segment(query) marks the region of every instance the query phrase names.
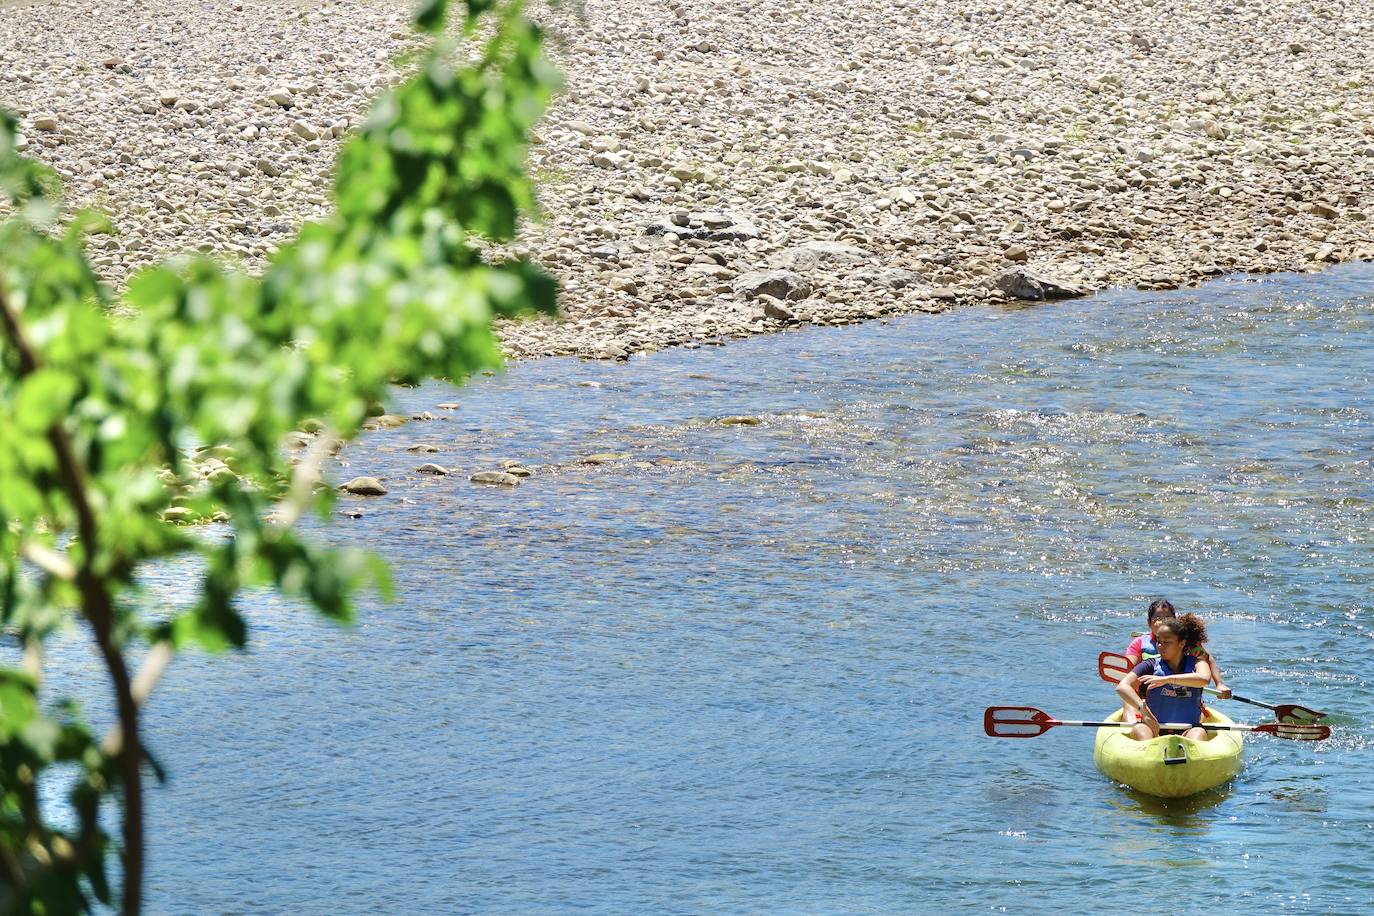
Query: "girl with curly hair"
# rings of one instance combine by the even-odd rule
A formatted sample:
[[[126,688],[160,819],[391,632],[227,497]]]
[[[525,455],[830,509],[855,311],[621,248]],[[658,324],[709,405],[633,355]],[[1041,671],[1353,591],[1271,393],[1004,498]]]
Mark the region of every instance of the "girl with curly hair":
[[[1148,740],[1160,735],[1160,723],[1185,725],[1184,736],[1194,740],[1207,740],[1212,736],[1199,726],[1204,714],[1202,701],[1203,689],[1212,677],[1210,662],[1194,653],[1207,639],[1206,626],[1195,614],[1160,619],[1153,634],[1159,657],[1141,660],[1117,685],[1116,691],[1128,709],[1139,713],[1140,719],[1131,731],[1131,737],[1137,740]],[[1143,687],[1144,700],[1139,693]]]

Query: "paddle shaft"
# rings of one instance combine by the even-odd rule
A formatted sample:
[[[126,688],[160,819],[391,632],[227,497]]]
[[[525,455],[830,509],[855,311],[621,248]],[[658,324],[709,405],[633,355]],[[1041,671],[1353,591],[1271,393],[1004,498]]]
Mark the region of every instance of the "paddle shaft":
[[[1161,723],[1159,726],[1161,730],[1176,730],[1181,731],[1195,727],[1199,727],[1209,730],[1255,730],[1258,726],[1239,725],[1203,724],[1195,726],[1184,723]],[[1110,727],[1127,729],[1132,728],[1140,722],[1126,723],[1114,721],[1053,720],[1053,726]]]
[[[1247,698],[1231,692],[1227,698],[1270,710],[1274,711],[1278,708],[1273,705],[1252,699]],[[1209,686],[1203,689],[1210,694],[1220,696],[1221,694],[1218,689]]]
[[[1001,738],[1034,738],[1055,727],[1068,726],[1125,729],[1133,728],[1136,724],[1108,721],[1059,720],[1039,709],[1027,706],[994,706],[984,709],[983,722],[986,735]],[[1276,723],[1258,725],[1226,724],[1210,724],[1164,723],[1159,726],[1161,731],[1177,732],[1199,727],[1209,731],[1246,731],[1273,735],[1277,737],[1298,740],[1322,740],[1330,736],[1330,727],[1322,725]]]
[[[1324,726],[1306,725],[1285,725],[1281,723],[1264,723],[1259,725],[1208,723],[1193,725],[1185,723],[1160,723],[1158,727],[1161,732],[1182,732],[1196,727],[1209,731],[1229,731],[1258,732],[1279,737],[1293,737],[1303,735],[1319,740],[1329,735],[1329,730]],[[1093,721],[1049,719],[1041,723],[1044,729],[1060,726],[1069,726],[1128,729],[1141,722],[1125,723],[1117,721]],[[1317,730],[1323,731],[1327,734],[1319,734]]]

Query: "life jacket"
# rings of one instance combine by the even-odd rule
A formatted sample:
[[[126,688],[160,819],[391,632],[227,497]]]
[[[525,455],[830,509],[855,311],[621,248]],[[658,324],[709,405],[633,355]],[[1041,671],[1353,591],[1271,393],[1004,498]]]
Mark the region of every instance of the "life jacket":
[[[1184,723],[1195,726],[1203,717],[1202,688],[1169,684],[1150,688],[1146,694],[1145,701],[1159,723]],[[1173,671],[1163,659],[1158,657],[1146,660],[1154,669],[1145,673],[1163,676],[1178,674],[1190,674],[1196,670],[1198,659],[1190,653],[1184,653],[1180,672]]]

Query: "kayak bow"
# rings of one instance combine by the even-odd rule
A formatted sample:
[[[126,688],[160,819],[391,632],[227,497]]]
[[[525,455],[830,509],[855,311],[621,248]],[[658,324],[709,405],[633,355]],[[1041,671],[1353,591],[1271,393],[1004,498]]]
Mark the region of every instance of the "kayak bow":
[[[1094,745],[1094,761],[1100,770],[1110,778],[1147,794],[1167,798],[1186,797],[1225,783],[1238,773],[1242,765],[1243,731],[1217,730],[1209,741],[1196,741],[1174,734],[1168,734],[1146,741],[1135,741],[1121,725],[1099,727]],[[1232,720],[1210,708],[1201,725],[1233,725]],[[1122,712],[1118,709],[1107,721],[1119,723]]]

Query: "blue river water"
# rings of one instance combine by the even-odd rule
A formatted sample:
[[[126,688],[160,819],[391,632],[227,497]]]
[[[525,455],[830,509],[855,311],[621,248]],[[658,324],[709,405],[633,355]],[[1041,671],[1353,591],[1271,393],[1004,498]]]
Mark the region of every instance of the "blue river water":
[[[172,781],[151,795],[150,911],[161,913],[771,912],[1104,911],[1143,893],[1186,910],[1362,912],[1374,905],[1374,702],[1369,694],[1374,550],[1374,266],[1353,264],[1315,276],[1238,278],[1171,293],[1118,292],[1031,308],[979,308],[837,329],[811,329],[611,364],[548,359],[455,389],[436,383],[397,393],[400,414],[460,402],[450,418],[369,434],[345,451],[334,476],[382,476],[388,497],[340,501],[361,517],[340,517],[317,536],[374,549],[391,563],[396,601],[367,599],[356,627],[342,631],[268,595],[248,596],[252,646],[245,655],[179,657],[148,710],[149,737]],[[1092,766],[1092,730],[1061,728],[1030,741],[984,737],[980,717],[987,704],[1035,705],[1059,717],[1095,719],[1114,708],[1111,688],[1095,676],[1098,652],[1125,648],[1154,595],[1205,616],[1228,681],[1245,695],[1330,710],[1337,734],[1324,744],[1250,738],[1244,772],[1223,790],[1168,805],[1115,785]],[[518,489],[476,487],[466,477],[509,458],[535,469]],[[173,601],[186,581],[171,573],[153,586]],[[460,469],[448,478],[415,474],[424,460]],[[1224,703],[1237,721],[1263,721],[1262,710]],[[724,416],[753,416],[758,425],[721,425]]]

